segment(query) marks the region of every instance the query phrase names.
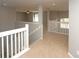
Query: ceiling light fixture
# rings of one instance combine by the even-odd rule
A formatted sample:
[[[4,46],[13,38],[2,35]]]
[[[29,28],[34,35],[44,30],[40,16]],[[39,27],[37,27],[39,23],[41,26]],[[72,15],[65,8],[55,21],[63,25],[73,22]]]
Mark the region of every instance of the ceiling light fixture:
[[[28,10],[25,12],[28,14],[31,12]]]

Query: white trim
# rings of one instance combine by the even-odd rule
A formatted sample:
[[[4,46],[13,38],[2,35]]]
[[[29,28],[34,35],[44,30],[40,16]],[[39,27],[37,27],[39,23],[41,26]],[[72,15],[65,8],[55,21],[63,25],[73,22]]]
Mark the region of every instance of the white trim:
[[[29,48],[27,48],[21,52],[18,54],[17,54],[11,58],[18,58],[25,53],[31,49]]]
[[[74,58],[74,57],[69,51],[68,54],[70,57],[70,58]]]

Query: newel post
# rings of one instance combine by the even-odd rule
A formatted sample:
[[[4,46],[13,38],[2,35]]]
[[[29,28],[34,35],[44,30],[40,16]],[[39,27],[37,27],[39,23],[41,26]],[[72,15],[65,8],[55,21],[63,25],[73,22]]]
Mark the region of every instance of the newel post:
[[[24,41],[25,45],[25,48],[29,48],[29,24],[25,24],[25,25],[26,30],[24,35],[25,43]]]

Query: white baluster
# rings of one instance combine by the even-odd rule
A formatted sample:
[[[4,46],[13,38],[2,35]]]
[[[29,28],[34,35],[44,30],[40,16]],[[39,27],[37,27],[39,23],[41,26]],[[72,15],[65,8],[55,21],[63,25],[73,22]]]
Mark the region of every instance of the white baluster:
[[[4,58],[4,38],[2,36],[2,58]]]
[[[20,52],[20,33],[18,33],[18,52]]]
[[[13,57],[13,33],[11,36],[11,57]]]
[[[17,36],[16,38],[16,32],[15,34],[15,55],[17,52],[17,38],[16,40]]]
[[[23,50],[23,32],[21,32],[21,50]]]
[[[7,40],[7,58],[9,58],[9,40],[8,36],[6,36]]]

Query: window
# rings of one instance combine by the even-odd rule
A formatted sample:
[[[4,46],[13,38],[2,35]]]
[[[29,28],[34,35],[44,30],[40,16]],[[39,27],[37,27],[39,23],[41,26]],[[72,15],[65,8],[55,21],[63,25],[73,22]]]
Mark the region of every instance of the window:
[[[61,19],[60,20],[60,28],[69,29],[69,18],[63,18]]]
[[[33,22],[38,22],[39,21],[39,17],[38,13],[34,13],[33,16]]]

